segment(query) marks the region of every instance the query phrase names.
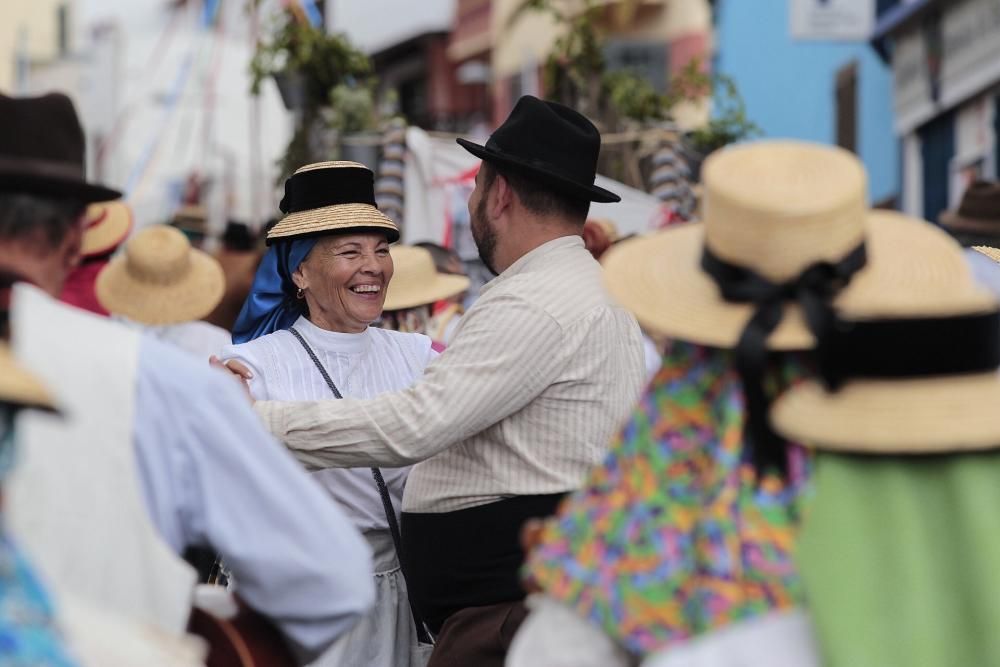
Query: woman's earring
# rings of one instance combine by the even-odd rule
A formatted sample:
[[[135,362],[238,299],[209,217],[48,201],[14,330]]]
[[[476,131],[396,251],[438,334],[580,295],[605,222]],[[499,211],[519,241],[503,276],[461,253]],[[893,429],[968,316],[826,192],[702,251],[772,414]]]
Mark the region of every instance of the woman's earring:
[[[298,300],[299,299],[304,299],[304,290],[303,288],[299,288],[296,295]]]

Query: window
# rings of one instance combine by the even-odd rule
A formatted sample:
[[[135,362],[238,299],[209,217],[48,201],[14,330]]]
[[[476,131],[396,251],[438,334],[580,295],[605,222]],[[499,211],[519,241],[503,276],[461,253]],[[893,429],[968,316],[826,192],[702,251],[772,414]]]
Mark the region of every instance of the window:
[[[646,81],[656,90],[662,92],[667,89],[668,47],[665,42],[642,42],[610,39],[606,44],[604,51],[605,60],[608,71],[630,71]]]
[[[836,75],[835,106],[836,128],[836,144],[853,152],[857,152],[857,108],[858,66],[856,60],[839,69]]]

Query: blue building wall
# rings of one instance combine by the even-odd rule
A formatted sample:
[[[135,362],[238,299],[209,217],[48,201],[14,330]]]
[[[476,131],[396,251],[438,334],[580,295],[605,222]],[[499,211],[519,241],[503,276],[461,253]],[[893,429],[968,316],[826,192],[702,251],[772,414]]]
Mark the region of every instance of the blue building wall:
[[[789,30],[789,0],[717,0],[716,49],[714,68],[734,79],[746,103],[748,116],[761,127],[767,137],[803,139],[833,144],[836,140],[835,87],[837,70],[855,59],[858,63],[858,112],[857,149],[869,173],[869,193],[873,203],[898,194],[900,177],[899,145],[893,129],[892,74],[867,43],[800,41],[792,40]]]

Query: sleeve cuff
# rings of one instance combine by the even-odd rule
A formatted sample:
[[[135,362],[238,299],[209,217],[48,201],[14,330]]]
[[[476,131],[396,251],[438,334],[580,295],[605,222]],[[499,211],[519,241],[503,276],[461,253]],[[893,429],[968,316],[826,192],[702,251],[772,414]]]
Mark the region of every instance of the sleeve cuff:
[[[252,407],[266,428],[274,437],[283,442],[285,441],[286,431],[285,416],[281,402],[273,401],[256,401]]]

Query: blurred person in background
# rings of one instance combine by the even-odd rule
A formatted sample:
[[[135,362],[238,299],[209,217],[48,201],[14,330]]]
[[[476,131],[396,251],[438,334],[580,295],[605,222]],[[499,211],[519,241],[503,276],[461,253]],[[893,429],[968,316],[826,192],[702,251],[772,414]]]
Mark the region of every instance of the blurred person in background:
[[[973,250],[977,247],[1000,247],[1000,182],[992,181],[976,181],[969,185],[964,194],[957,209],[944,211],[940,217],[941,224],[962,246],[970,249],[967,256],[978,281],[1000,297],[1000,266]]]
[[[182,232],[188,239],[192,247],[196,249],[203,249],[209,239],[208,228],[208,215],[205,207],[199,204],[185,204],[176,211],[168,224]]]
[[[442,302],[448,302],[464,293],[468,289],[470,282],[466,276],[443,273],[437,270],[431,253],[422,247],[395,245],[390,250],[393,260],[394,276],[389,285],[382,318],[378,326],[396,331],[422,333],[430,337],[435,351],[440,352],[446,348],[441,324],[432,313],[435,305]]]
[[[84,176],[84,135],[71,101],[62,94],[0,100],[0,272],[18,277],[10,295],[10,333],[16,356],[45,382],[67,418],[58,420],[27,414],[18,423],[22,460],[5,487],[6,518],[54,588],[114,614],[149,625],[172,637],[182,637],[192,609],[194,573],[179,555],[191,546],[209,546],[221,554],[240,582],[239,599],[275,624],[300,662],[317,656],[346,631],[369,609],[373,595],[368,548],[346,518],[260,425],[233,381],[167,344],[54,300],[78,261],[84,230],[82,215],[87,204],[118,199],[118,191],[88,182]],[[328,554],[335,554],[337,568],[330,568]]]
[[[131,210],[122,200],[103,203],[91,204],[86,210],[84,223],[85,227],[80,254],[80,264],[68,275],[59,298],[64,302],[97,314],[106,316],[110,314],[99,302],[96,295],[95,286],[98,275],[110,261],[111,257],[128,236],[133,228],[133,218]]]
[[[56,614],[49,596],[18,546],[8,533],[6,522],[0,522],[0,598],[0,665],[44,665],[54,667],[70,667],[78,663],[70,656],[55,618]],[[0,486],[17,458],[16,445],[15,418],[22,409],[55,410],[51,397],[40,381],[15,362],[6,343],[0,341]],[[0,509],[0,519],[5,514]]]
[[[347,161],[318,163],[301,167],[286,182],[281,208],[285,216],[267,233],[270,247],[257,272],[254,285],[236,323],[232,344],[220,352],[226,366],[243,370],[252,396],[261,401],[325,401],[342,398],[367,398],[406,388],[419,379],[434,355],[429,338],[421,333],[370,326],[383,317],[383,305],[401,276],[395,273],[390,244],[400,237],[395,224],[374,206],[374,174],[362,164]],[[425,663],[431,647],[420,641],[423,625],[414,619],[400,565],[398,517],[409,467],[319,469],[311,475],[343,509],[366,539],[374,552],[376,600],[374,609],[316,665],[339,666],[411,667]],[[405,284],[395,291],[398,304],[409,306],[415,285],[404,275]],[[332,570],[340,567],[335,554],[323,554]]]
[[[468,304],[469,298],[466,290],[449,298],[440,300],[433,305],[431,314],[432,319],[427,328],[427,333],[437,342],[445,346],[453,339],[455,331]],[[467,277],[467,273],[463,262],[455,251],[432,242],[421,242],[414,245],[430,252],[437,272],[442,274]]]
[[[173,227],[155,225],[143,229],[128,241],[123,252],[112,260],[97,279],[96,292],[101,305],[114,316],[160,340],[176,346],[205,362],[230,342],[230,332],[200,319],[218,306],[225,288],[225,279],[220,264],[209,255],[192,247],[185,236]]]
[[[261,245],[257,241],[256,236],[246,224],[236,221],[229,221],[223,234],[221,248],[213,255],[221,266],[225,277],[225,290],[221,300],[215,308],[204,320],[209,323],[231,332],[241,309],[251,289],[256,271],[262,256]]]

